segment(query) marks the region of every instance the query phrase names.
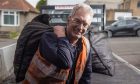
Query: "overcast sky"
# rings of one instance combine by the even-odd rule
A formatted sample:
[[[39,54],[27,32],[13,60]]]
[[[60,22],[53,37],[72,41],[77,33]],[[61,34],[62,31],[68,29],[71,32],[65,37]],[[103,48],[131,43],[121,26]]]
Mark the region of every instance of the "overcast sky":
[[[28,2],[29,2],[34,8],[39,0],[25,0]]]
[[[86,0],[49,0],[48,3],[50,5],[72,5],[84,2]]]
[[[67,4],[71,5],[72,4],[84,2],[86,0],[50,0],[48,1],[49,5],[55,5],[53,4],[60,5],[60,4],[63,5],[67,5]],[[25,0],[27,1],[33,6],[35,7],[37,3],[39,0]]]

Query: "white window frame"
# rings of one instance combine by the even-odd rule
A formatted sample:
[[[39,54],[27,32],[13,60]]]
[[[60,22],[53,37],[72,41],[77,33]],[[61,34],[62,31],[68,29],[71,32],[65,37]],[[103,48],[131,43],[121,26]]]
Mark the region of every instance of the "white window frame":
[[[92,22],[102,22],[102,18],[98,17],[94,17],[92,20]]]
[[[1,26],[19,26],[20,24],[20,15],[18,11],[5,10],[2,10],[1,13]],[[5,24],[4,21],[4,15],[13,15],[14,17],[14,24]],[[5,14],[5,12],[8,12],[8,14]],[[13,14],[10,14],[10,12],[13,12]],[[18,20],[18,21],[17,22],[17,20]]]

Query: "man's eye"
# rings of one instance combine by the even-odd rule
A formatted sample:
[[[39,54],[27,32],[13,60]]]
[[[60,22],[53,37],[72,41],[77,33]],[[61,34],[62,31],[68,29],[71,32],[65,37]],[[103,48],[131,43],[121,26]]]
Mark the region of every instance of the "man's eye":
[[[84,23],[83,25],[84,27],[88,27],[88,24]]]
[[[88,25],[84,24],[82,25],[85,27]]]
[[[80,21],[76,19],[72,21],[76,22],[74,23],[80,23]]]

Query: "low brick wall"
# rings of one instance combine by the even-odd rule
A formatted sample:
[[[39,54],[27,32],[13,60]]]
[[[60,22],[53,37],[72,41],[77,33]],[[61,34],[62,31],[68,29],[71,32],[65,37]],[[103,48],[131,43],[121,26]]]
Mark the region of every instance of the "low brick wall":
[[[0,38],[10,38],[10,31],[0,31]]]

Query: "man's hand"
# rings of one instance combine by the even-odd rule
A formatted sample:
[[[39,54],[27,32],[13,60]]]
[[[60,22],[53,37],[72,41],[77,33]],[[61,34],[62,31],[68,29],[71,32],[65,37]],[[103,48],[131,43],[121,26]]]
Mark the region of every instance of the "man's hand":
[[[62,26],[54,26],[54,32],[57,36],[58,37],[65,37],[66,36],[65,33],[65,28]]]

